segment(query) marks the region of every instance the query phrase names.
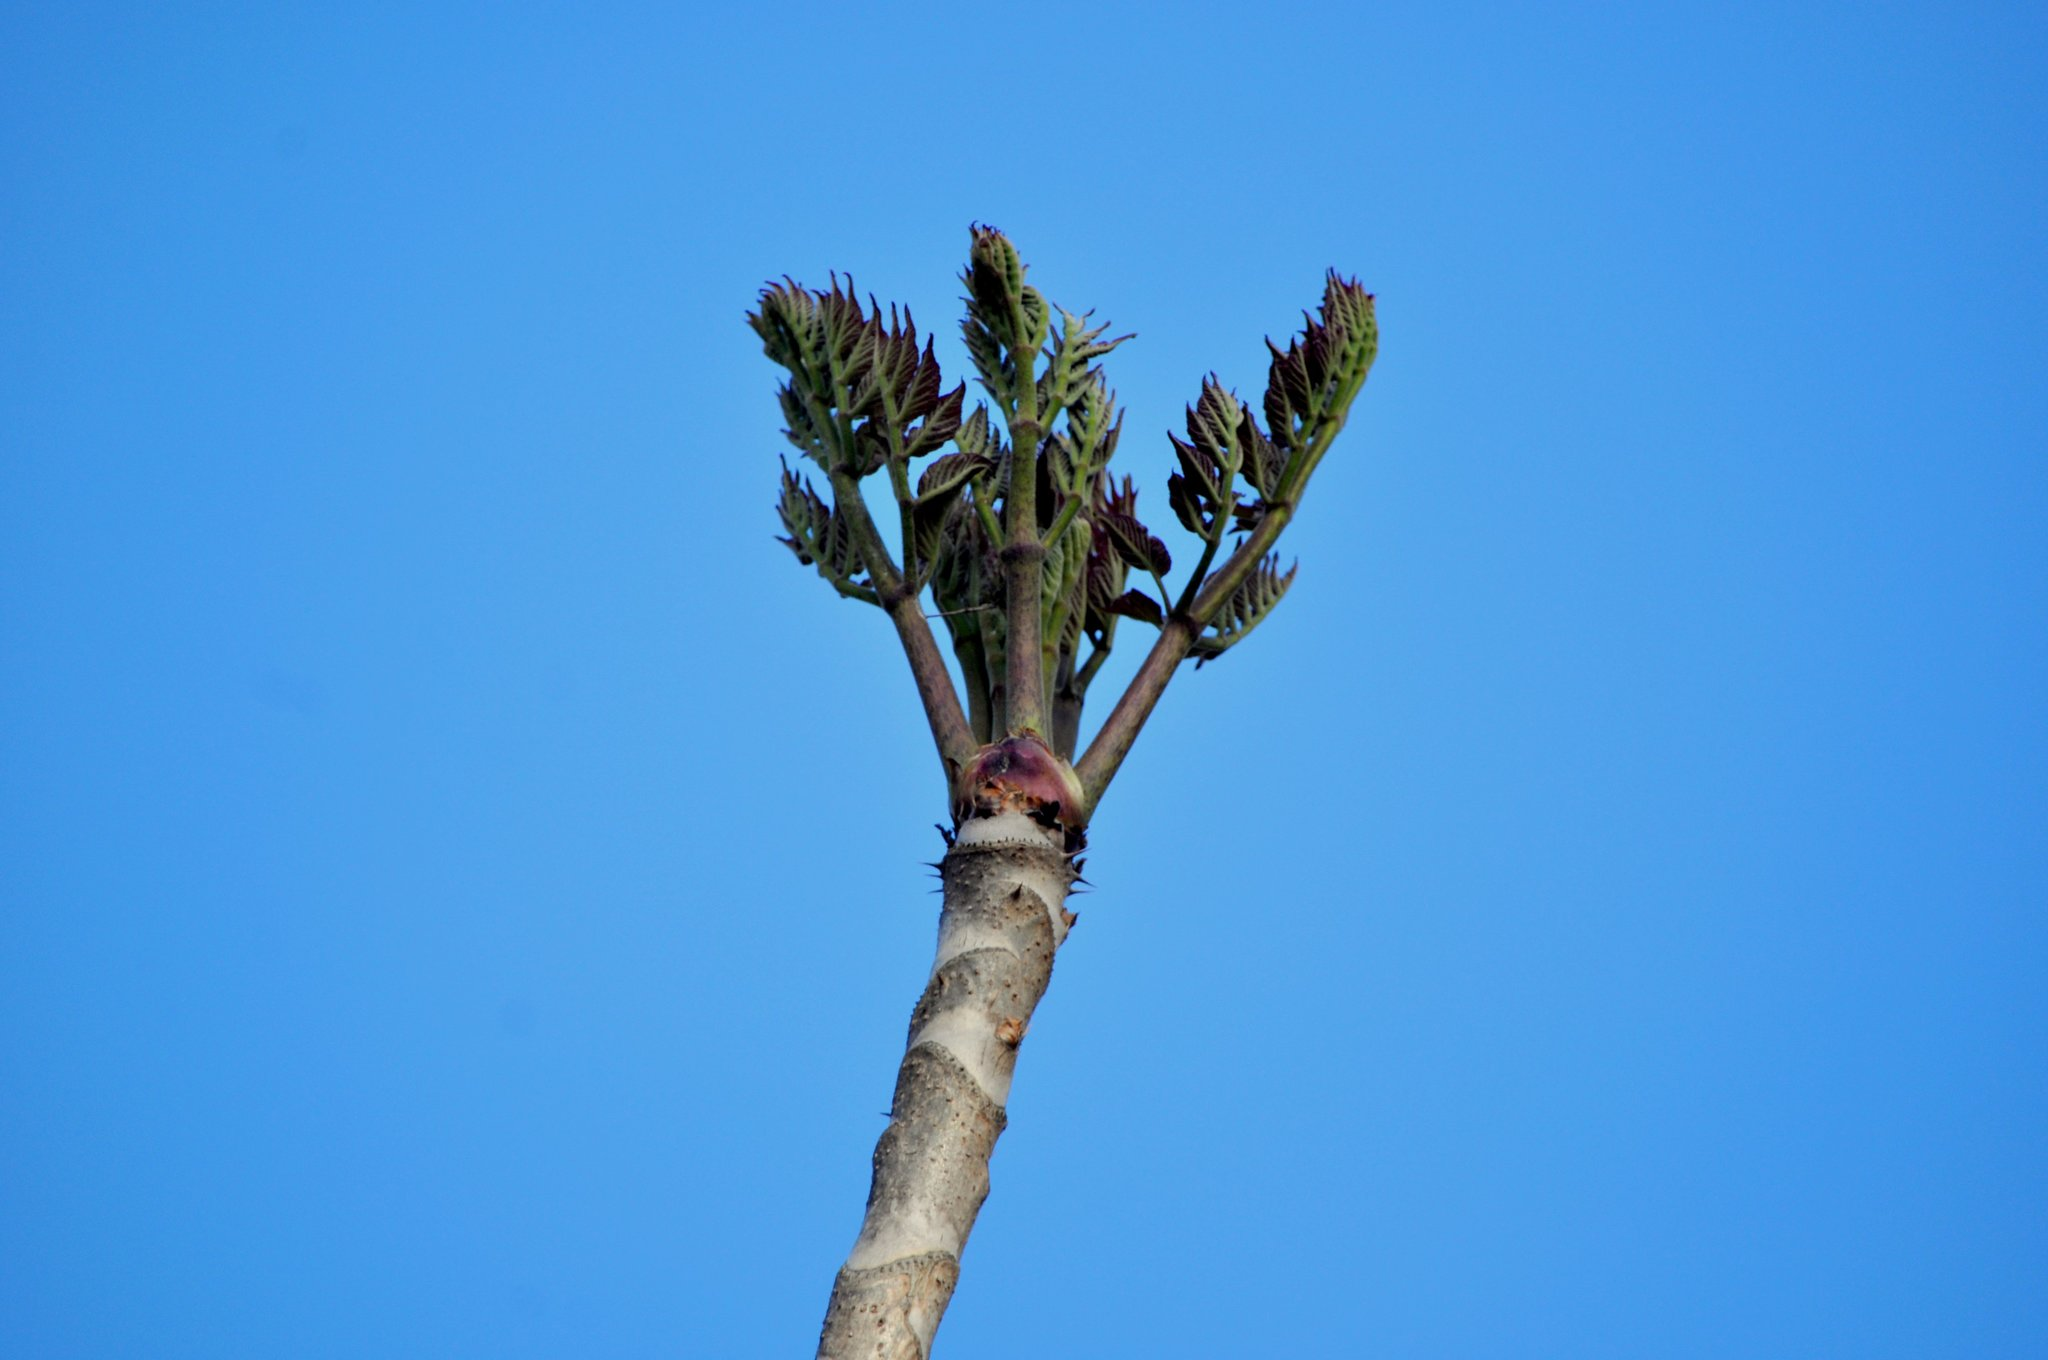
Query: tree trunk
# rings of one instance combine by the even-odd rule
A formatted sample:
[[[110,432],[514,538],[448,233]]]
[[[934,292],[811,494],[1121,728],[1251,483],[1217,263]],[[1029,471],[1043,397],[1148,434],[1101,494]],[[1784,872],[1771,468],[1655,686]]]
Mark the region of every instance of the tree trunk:
[[[1050,979],[1053,957],[1075,918],[1062,905],[1076,874],[1055,827],[1051,831],[1026,814],[1011,812],[965,821],[941,864],[944,900],[931,979],[914,1009],[888,1124],[877,1145],[866,1216],[853,1249],[835,1281],[817,1353],[822,1360],[925,1360],[959,1274],[959,1258],[989,1186],[988,1160],[1006,1121],[1005,1105],[1019,1044]]]

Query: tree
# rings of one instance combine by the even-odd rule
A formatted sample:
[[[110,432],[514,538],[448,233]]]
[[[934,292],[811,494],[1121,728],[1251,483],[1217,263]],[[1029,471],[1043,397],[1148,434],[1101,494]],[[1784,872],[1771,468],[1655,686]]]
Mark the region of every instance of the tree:
[[[966,384],[947,390],[932,346],[905,310],[861,302],[847,281],[814,291],[789,280],[767,286],[747,319],[787,378],[778,389],[789,442],[822,471],[830,498],[785,463],[779,508],[788,546],[842,595],[880,607],[902,641],[938,753],[953,820],[940,870],[944,894],[936,955],[927,988],[917,1002],[861,1230],[831,1292],[818,1355],[924,1358],[955,1286],[961,1251],[988,1190],[988,1160],[1001,1130],[1015,1056],[1074,917],[1065,907],[1091,815],[1182,662],[1212,662],[1249,634],[1276,606],[1294,577],[1272,550],[1367,377],[1378,340],[1372,295],[1331,271],[1319,311],[1284,351],[1272,345],[1264,425],[1212,375],[1187,413],[1166,495],[1176,519],[1200,541],[1199,557],[1175,593],[1169,548],[1138,519],[1134,482],[1110,477],[1123,416],[1097,362],[1126,340],[1046,302],[1007,237],[982,225],[972,230],[963,336],[988,401],[965,415]],[[1084,700],[1126,621],[1157,630],[1149,653],[1084,752],[1075,758]],[[893,557],[861,488],[883,472],[897,511],[901,562]],[[950,637],[966,704],[943,659],[922,602],[928,590]]]

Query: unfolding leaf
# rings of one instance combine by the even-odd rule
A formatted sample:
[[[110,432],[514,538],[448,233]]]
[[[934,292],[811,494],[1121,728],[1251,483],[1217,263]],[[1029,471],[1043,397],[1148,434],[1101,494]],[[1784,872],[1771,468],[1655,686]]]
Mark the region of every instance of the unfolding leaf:
[[[1169,504],[1180,523],[1192,533],[1207,538],[1212,531],[1215,519],[1216,493],[1213,480],[1200,470],[1192,473],[1169,474],[1168,485]],[[1175,440],[1176,450],[1182,450],[1180,442]],[[1189,467],[1184,454],[1183,469]]]
[[[907,432],[905,440],[905,457],[911,460],[934,452],[955,436],[961,425],[961,414],[966,389],[963,382],[950,392],[940,395],[927,411],[923,412],[921,421]]]
[[[963,452],[956,452],[939,457],[927,465],[917,485],[917,494],[920,502],[951,495],[970,483],[975,478],[994,470],[994,460],[986,455]]]
[[[1278,570],[1278,554],[1271,554],[1259,562],[1231,594],[1189,651],[1199,665],[1215,659],[1246,636],[1267,617],[1285,594],[1298,569],[1291,566],[1284,574]]]
[[[1227,514],[1237,504],[1233,482],[1242,471],[1256,488],[1253,477],[1264,478],[1275,457],[1246,407],[1212,375],[1204,381],[1201,396],[1186,412],[1186,440],[1169,434],[1181,471],[1169,479],[1169,503],[1184,526],[1197,535],[1214,542],[1228,529]]]
[[[1326,277],[1323,303],[1317,317],[1304,317],[1304,331],[1283,351],[1268,341],[1271,361],[1264,407],[1273,441],[1287,451],[1307,448],[1331,421],[1339,421],[1362,385],[1376,355],[1377,331],[1373,297],[1354,280],[1346,280],[1332,271]]]
[[[1059,308],[1062,325],[1046,349],[1046,364],[1038,382],[1038,409],[1045,418],[1080,401],[1089,387],[1099,382],[1099,369],[1091,367],[1095,360],[1109,353],[1132,336],[1119,336],[1105,341],[1101,338],[1108,330],[1107,325],[1090,328],[1085,325],[1086,316],[1076,316]]]
[[[1160,604],[1144,591],[1132,589],[1112,600],[1105,608],[1105,612],[1140,620],[1156,626],[1164,626],[1164,613]]]
[[[986,407],[978,405],[959,426],[952,437],[956,446],[962,453],[984,457],[993,462],[999,462],[1003,452],[1003,440],[992,431]]]
[[[963,333],[971,357],[987,389],[1009,410],[1021,400],[1020,377],[1028,360],[1045,341],[1049,327],[1049,308],[1043,296],[1025,282],[1026,268],[1012,243],[995,228],[977,225],[972,230],[969,264],[962,277],[968,291]]]
[[[807,482],[790,471],[784,464],[777,512],[788,534],[779,540],[792,549],[801,564],[812,565],[843,594],[877,603],[849,525]]]
[[[964,384],[947,393],[931,339],[920,340],[911,312],[891,305],[886,312],[871,298],[864,309],[850,282],[835,275],[828,290],[805,290],[790,280],[764,288],[757,311],[747,317],[770,355],[793,375],[779,392],[789,441],[823,466],[869,476],[893,458],[908,461],[937,451],[960,429]]]
[[[1171,570],[1172,560],[1167,545],[1138,520],[1135,507],[1137,493],[1131,479],[1126,477],[1121,488],[1106,495],[1096,508],[1093,516],[1096,524],[1124,562],[1131,566],[1163,577]]]

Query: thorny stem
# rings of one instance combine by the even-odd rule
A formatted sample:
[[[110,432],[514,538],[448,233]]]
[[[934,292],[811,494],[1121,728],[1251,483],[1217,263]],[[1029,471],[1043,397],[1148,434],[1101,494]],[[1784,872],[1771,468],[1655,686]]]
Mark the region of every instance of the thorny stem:
[[[817,1352],[821,1360],[925,1360],[958,1278],[959,1260],[989,1188],[989,1158],[1007,1120],[1006,1107],[1018,1051],[1052,972],[1054,956],[1075,920],[1063,904],[1077,873],[1054,833],[1020,812],[968,821],[940,865],[945,900],[930,980],[915,1006],[886,1127],[876,1145],[869,1201],[858,1236],[834,1284]]]

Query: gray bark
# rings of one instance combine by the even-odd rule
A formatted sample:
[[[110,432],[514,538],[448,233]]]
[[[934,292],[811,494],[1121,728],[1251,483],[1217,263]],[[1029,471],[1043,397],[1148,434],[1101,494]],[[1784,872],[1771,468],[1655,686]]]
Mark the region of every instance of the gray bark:
[[[887,1127],[875,1148],[871,1192],[859,1236],[833,1287],[818,1351],[822,1360],[924,1360],[959,1275],[960,1255],[989,1187],[988,1159],[1006,1121],[1005,1106],[1018,1047],[1050,978],[1054,956],[1074,918],[1062,905],[1076,874],[1058,838],[1024,814],[1010,813],[966,822],[941,864],[944,898],[937,950],[929,982],[914,1009]]]

